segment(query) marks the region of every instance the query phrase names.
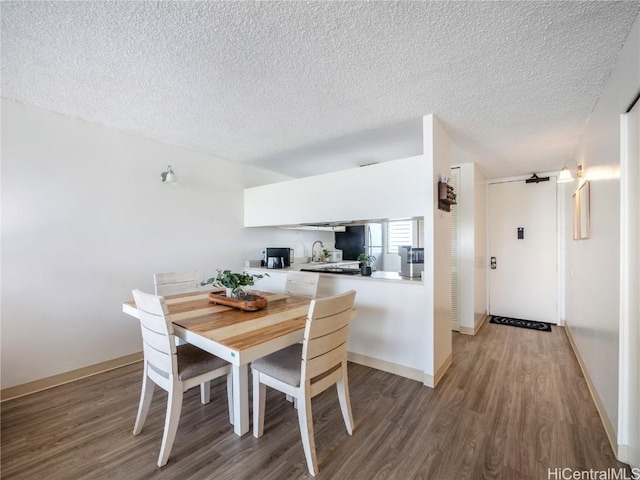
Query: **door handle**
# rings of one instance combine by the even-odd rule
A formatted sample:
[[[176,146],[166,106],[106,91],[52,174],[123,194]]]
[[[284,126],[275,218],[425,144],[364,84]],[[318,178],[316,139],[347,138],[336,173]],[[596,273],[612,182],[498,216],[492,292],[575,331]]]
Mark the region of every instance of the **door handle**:
[[[490,260],[490,267],[491,269],[495,269],[497,268],[497,264],[496,257],[491,257]]]

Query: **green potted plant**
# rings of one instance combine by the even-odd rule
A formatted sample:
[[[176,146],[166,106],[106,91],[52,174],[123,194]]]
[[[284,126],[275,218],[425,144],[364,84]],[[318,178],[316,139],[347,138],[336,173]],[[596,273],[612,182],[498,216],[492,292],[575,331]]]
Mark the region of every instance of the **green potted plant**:
[[[372,255],[368,255],[364,253],[358,254],[357,260],[360,264],[361,275],[366,276],[371,276],[372,272],[371,263],[375,261],[376,257]]]
[[[218,268],[216,276],[205,280],[200,283],[201,286],[205,286],[210,284],[219,287],[226,287],[226,297],[239,298],[243,287],[248,286],[253,286],[256,279],[260,279],[270,274],[250,274],[243,272],[239,273],[228,270],[221,271]]]

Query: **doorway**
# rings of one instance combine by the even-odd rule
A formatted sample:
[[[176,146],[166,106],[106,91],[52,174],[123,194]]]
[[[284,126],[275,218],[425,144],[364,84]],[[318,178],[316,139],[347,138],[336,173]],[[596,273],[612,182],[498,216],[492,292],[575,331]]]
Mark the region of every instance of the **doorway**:
[[[488,208],[490,269],[489,274],[489,315],[495,315],[557,324],[557,208],[556,177],[549,177],[548,181],[527,183],[523,180],[489,184],[489,204]]]

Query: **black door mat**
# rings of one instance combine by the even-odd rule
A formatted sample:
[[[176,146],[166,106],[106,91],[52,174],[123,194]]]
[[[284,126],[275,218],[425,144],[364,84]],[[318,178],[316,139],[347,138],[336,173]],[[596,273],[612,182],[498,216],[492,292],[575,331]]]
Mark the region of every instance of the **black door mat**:
[[[494,324],[507,325],[531,329],[542,331],[551,331],[551,324],[543,322],[533,321],[506,317],[496,316],[492,316],[489,322]]]

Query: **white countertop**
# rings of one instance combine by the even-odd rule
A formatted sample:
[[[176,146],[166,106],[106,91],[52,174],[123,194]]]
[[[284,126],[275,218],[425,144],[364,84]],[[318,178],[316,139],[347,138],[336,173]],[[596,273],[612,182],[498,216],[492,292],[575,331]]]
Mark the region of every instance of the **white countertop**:
[[[293,264],[289,267],[281,269],[269,269],[265,267],[245,267],[245,270],[258,271],[272,273],[286,273],[289,271],[298,271],[302,269],[317,269],[323,278],[334,278],[336,277],[346,279],[381,281],[389,281],[413,284],[422,284],[422,278],[414,278],[402,277],[399,272],[381,271],[373,271],[371,276],[363,276],[359,274],[354,275],[346,274],[325,273],[321,272],[323,267],[352,267],[359,263],[355,261],[347,262],[327,263],[317,263]]]

